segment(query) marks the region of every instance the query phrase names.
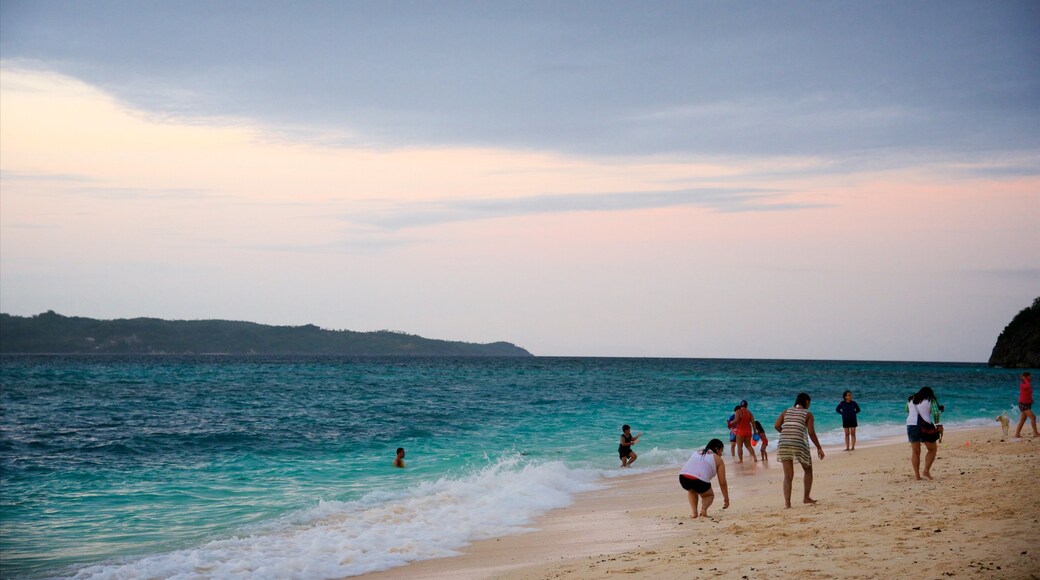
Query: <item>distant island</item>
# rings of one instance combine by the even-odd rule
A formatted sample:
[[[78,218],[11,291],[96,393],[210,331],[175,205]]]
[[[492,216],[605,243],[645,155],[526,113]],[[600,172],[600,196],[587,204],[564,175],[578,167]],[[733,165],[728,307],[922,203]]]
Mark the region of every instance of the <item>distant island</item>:
[[[1036,297],[1031,306],[1020,311],[1004,329],[998,337],[988,362],[989,366],[998,366],[1006,368],[1040,368],[1040,297]]]
[[[524,349],[507,342],[481,344],[431,339],[395,331],[358,332],[346,330],[326,330],[310,324],[302,326],[271,326],[248,322],[217,320],[184,321],[149,318],[106,320],[65,316],[49,311],[29,318],[0,313],[0,354],[291,354],[369,356],[477,356],[528,357],[533,355]]]

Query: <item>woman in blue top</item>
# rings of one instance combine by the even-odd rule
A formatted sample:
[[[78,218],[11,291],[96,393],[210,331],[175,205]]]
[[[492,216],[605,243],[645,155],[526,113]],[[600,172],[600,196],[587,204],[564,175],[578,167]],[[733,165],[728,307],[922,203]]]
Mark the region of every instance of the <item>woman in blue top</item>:
[[[846,390],[843,394],[843,399],[836,408],[836,412],[842,415],[842,419],[845,437],[846,451],[854,450],[856,439],[857,415],[860,411],[858,404],[853,400],[851,391]]]

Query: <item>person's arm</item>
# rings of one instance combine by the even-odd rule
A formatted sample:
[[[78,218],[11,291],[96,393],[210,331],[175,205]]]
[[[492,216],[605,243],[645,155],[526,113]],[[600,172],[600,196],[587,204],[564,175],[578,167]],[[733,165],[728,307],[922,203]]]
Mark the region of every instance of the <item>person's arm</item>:
[[[728,486],[725,471],[725,465],[721,457],[716,455],[715,459],[717,470],[717,475],[724,500],[723,510],[730,506],[730,501],[728,491]]]
[[[845,402],[841,401],[839,403],[836,408],[836,412],[840,414],[842,413]]]
[[[785,418],[786,410],[780,414],[780,415],[776,421],[774,427],[777,432],[782,432],[782,425]]]
[[[814,418],[811,412],[807,412],[806,423],[808,434],[817,449],[819,458],[822,460],[825,455],[824,451],[818,439],[814,429]]]
[[[860,408],[858,404],[858,403],[853,402],[854,408],[855,413],[857,414],[860,412]]]

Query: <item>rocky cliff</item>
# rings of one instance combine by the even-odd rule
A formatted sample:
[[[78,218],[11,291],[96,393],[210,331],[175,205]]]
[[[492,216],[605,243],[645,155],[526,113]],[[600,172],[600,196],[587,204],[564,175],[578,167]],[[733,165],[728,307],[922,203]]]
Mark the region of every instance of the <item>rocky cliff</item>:
[[[1040,368],[1040,297],[1037,297],[1031,306],[1020,311],[1004,329],[999,336],[994,347],[988,362],[989,366],[998,366],[1006,368]]]

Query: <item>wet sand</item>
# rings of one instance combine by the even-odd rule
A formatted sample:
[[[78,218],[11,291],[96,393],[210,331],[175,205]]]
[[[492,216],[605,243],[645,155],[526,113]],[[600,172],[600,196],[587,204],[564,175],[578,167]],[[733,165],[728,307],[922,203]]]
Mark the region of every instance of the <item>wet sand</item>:
[[[771,449],[770,462],[736,464],[734,458],[726,457],[732,506],[724,511],[718,485],[714,484],[717,499],[706,518],[691,519],[688,501],[677,480],[678,469],[619,478],[602,490],[581,495],[571,506],[547,514],[532,525],[536,532],[475,542],[461,556],[417,562],[407,566],[361,576],[367,580],[414,578],[592,579],[619,574],[639,578],[725,577],[730,578],[949,578],[1040,578],[1040,488],[1037,484],[1040,438],[1005,442],[998,423],[991,429],[947,432],[931,472],[935,480],[914,481],[909,461],[910,449],[905,440],[883,442],[845,453],[843,446],[825,447],[826,459],[814,458],[813,505],[802,504],[802,469],[796,464],[791,509],[784,509],[781,466]]]

